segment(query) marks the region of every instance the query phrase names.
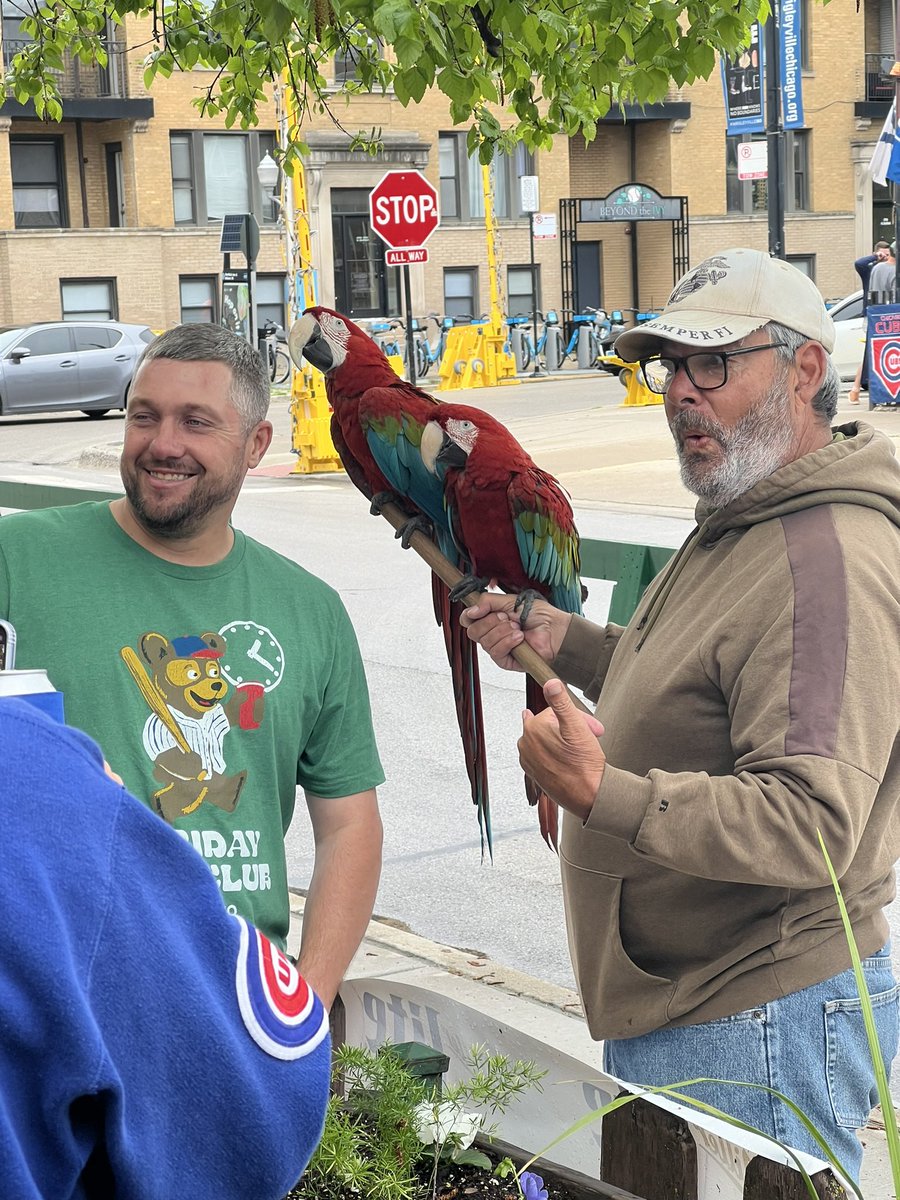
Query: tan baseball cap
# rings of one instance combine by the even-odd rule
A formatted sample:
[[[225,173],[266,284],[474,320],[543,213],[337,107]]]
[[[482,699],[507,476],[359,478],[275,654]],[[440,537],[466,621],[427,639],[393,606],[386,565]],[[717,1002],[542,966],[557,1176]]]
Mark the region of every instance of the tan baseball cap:
[[[633,362],[656,353],[661,340],[702,348],[715,348],[736,342],[772,320],[822,344],[829,353],[835,342],[835,326],[813,281],[793,265],[755,249],[736,248],[711,256],[692,269],[676,284],[661,315],[619,335],[614,350],[624,361]]]

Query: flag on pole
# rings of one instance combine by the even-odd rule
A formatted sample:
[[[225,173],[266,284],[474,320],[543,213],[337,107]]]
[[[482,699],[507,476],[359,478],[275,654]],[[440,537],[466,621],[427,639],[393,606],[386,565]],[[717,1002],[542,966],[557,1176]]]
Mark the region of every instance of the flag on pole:
[[[900,147],[897,143],[895,113],[895,102],[892,104],[873,152],[869,166],[869,172],[874,182],[884,185],[894,177],[891,173],[892,167],[898,167],[897,178],[900,178]]]

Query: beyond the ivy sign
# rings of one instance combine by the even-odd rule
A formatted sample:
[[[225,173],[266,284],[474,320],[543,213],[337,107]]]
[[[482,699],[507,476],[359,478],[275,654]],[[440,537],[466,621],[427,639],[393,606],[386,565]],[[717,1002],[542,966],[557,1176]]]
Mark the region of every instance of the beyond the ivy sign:
[[[639,184],[626,184],[615,189],[604,199],[581,199],[579,221],[584,222],[654,220],[680,220],[682,199],[678,197],[664,197],[648,186]]]

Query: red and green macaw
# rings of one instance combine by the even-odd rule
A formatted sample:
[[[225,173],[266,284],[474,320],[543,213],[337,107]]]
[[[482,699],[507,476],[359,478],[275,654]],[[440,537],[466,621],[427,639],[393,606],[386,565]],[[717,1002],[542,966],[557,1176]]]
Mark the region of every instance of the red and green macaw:
[[[564,611],[581,614],[584,593],[580,576],[580,545],[570,501],[556,478],[539,468],[504,425],[483,411],[465,405],[441,404],[420,439],[427,464],[442,486],[452,537],[471,567],[476,585],[493,579],[504,591],[518,593],[523,627],[536,592]],[[541,832],[549,846],[557,847],[558,807],[526,777],[526,790],[530,802],[538,805]],[[527,706],[535,714],[546,706],[541,687],[528,675],[526,682]]]
[[[421,433],[439,405],[433,397],[399,378],[376,343],[348,317],[318,305],[306,310],[289,332],[289,350],[298,366],[304,357],[325,374],[326,390],[332,410],[331,429],[333,443],[352,482],[376,507],[380,496],[395,500],[413,518],[426,518],[442,553],[463,572],[469,568],[453,541],[444,507],[442,482],[425,466],[419,447]],[[459,623],[461,609],[450,601],[448,587],[434,574],[432,584],[435,618],[442,629],[452,676],[457,717],[473,801],[477,811],[482,847],[493,853],[486,755],[477,649]]]

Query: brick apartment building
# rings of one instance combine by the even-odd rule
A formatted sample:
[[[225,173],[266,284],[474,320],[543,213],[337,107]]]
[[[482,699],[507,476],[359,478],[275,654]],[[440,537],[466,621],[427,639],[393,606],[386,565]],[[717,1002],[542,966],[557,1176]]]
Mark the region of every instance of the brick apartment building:
[[[221,319],[221,216],[252,211],[261,226],[257,297],[260,315],[285,322],[286,250],[277,207],[258,185],[256,165],[277,144],[276,104],[267,105],[254,131],[227,131],[221,118],[203,118],[191,103],[213,76],[201,69],[157,81],[149,93],[143,86],[143,61],[150,34],[149,22],[130,19],[124,30],[110,31],[108,67],[90,69],[73,61],[59,81],[65,107],[61,124],[37,121],[32,107],[8,100],[0,109],[0,324],[87,315],[143,322],[160,329],[182,320]],[[546,307],[649,309],[663,304],[678,266],[730,245],[768,246],[765,183],[737,179],[735,139],[726,139],[721,79],[717,69],[709,80],[672,92],[664,103],[601,121],[595,140],[556,138],[552,149],[530,156],[523,146],[493,167],[501,281],[511,313]],[[351,149],[349,138],[321,116],[304,128],[310,148],[306,178],[320,302],[365,317],[398,311],[398,271],[384,266],[384,247],[368,227],[367,194],[387,169],[413,166],[424,171],[441,193],[442,223],[429,242],[430,261],[412,268],[413,306],[420,312],[485,312],[489,294],[480,171],[465,154],[465,130],[449,126],[445,99],[435,91],[407,110],[389,94],[334,99],[344,128],[382,129],[383,149],[374,157]],[[824,7],[805,0],[802,56],[806,128],[788,133],[787,255],[812,275],[827,298],[837,298],[856,287],[851,262],[891,225],[887,190],[873,186],[865,171],[892,97],[893,11],[891,0],[836,0]],[[683,221],[594,221],[601,201],[636,185],[666,199]],[[535,242],[535,279],[530,266],[528,217],[520,212],[519,175],[538,175],[541,212],[559,216],[559,237]],[[21,37],[18,0],[2,0],[4,55],[13,54]],[[335,92],[352,63],[334,63]]]

